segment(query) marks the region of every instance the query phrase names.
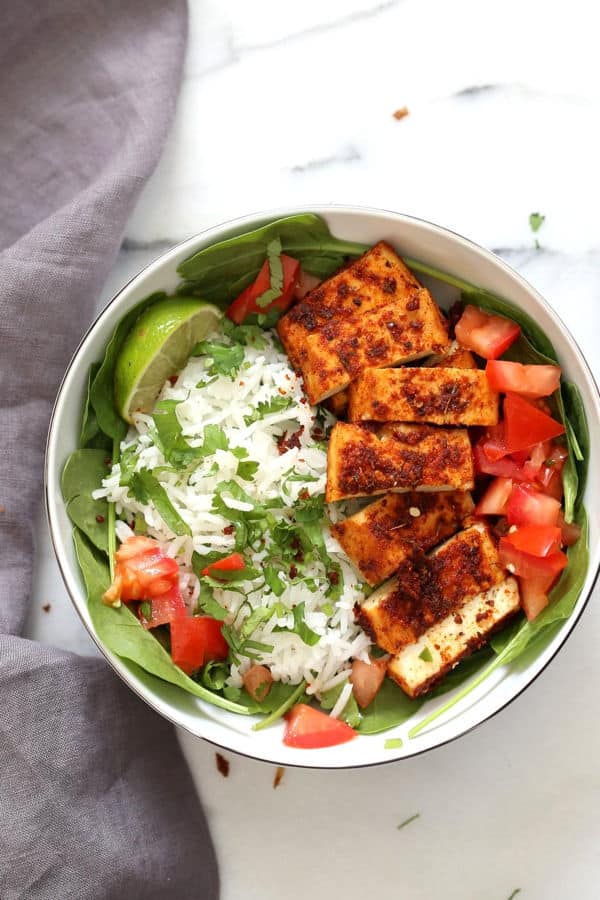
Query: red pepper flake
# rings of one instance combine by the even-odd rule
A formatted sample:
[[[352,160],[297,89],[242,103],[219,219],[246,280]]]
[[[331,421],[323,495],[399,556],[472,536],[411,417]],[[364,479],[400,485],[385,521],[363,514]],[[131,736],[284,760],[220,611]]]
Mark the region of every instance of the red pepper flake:
[[[305,404],[306,404],[307,401],[306,398],[302,397],[300,399],[300,403]]]
[[[291,565],[289,570],[289,574],[292,579],[296,578],[298,574],[298,570],[296,566],[295,565]]]
[[[215,755],[216,759],[216,765],[219,772],[224,778],[228,777],[230,769],[230,764],[228,760],[221,754],[217,752]]]
[[[111,457],[108,457],[104,458],[104,464],[107,466],[111,466],[112,464],[112,459]]]
[[[294,560],[299,563],[303,563],[304,561],[304,555],[302,551],[300,551],[293,556]]]
[[[135,529],[135,520],[131,520],[128,524],[132,531],[133,530]]]
[[[287,393],[286,390],[280,387],[278,390],[278,391],[282,396],[286,396]]]
[[[277,446],[279,454],[282,455],[289,450],[293,448],[300,448],[300,439],[304,430],[304,426],[301,426],[297,431],[292,433],[284,432],[277,440]]]
[[[235,530],[235,526],[232,524],[229,525],[224,527],[223,530],[223,534],[228,535],[229,535],[233,534]]]
[[[96,522],[100,524],[105,522],[105,518],[103,515],[99,514],[97,515],[96,516]]]
[[[168,380],[173,387],[177,382],[178,380],[178,375],[175,374],[168,377]]]
[[[331,571],[328,573],[328,577],[330,584],[334,585],[338,585],[339,583],[339,573],[335,571]]]
[[[42,608],[45,613],[49,613],[49,612],[51,608],[51,604],[49,603],[47,603],[43,605]]]
[[[308,500],[310,496],[308,489],[304,488],[299,493],[299,499],[306,500]]]
[[[245,382],[243,381],[239,381],[239,386],[245,386]]]
[[[285,768],[280,766],[279,765],[276,769],[273,781],[273,788],[276,789],[280,784],[282,780],[283,776],[285,772]]]

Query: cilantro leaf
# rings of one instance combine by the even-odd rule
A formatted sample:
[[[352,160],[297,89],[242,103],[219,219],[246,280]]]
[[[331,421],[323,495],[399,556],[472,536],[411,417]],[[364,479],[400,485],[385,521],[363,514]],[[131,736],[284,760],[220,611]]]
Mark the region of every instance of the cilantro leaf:
[[[274,631],[290,631],[298,635],[304,643],[310,646],[314,646],[321,639],[319,635],[309,628],[304,619],[305,607],[305,600],[293,607],[294,628],[290,629],[277,626]]]
[[[277,395],[269,401],[261,401],[250,415],[244,417],[245,425],[250,425],[268,415],[286,410],[292,405],[292,400],[289,396]]]
[[[182,518],[171,502],[164,488],[153,474],[148,469],[144,469],[139,472],[133,474],[130,480],[129,489],[137,501],[145,505],[152,503],[167,526],[175,535],[187,535],[191,536],[192,532],[189,526]]]
[[[276,237],[267,244],[267,253],[270,281],[270,285],[268,289],[255,300],[256,306],[261,309],[265,309],[272,303],[282,295],[284,286],[283,267],[281,258],[282,248],[280,239]]]
[[[212,358],[212,364],[208,370],[209,376],[216,375],[222,375],[230,377],[232,380],[236,376],[244,360],[244,350],[242,345],[237,343],[229,344],[223,341],[216,340],[214,341],[202,341],[195,345],[192,351],[192,356],[207,356]]]
[[[224,430],[220,426],[212,424],[205,426],[203,433],[203,443],[201,447],[192,447],[185,438],[176,411],[177,407],[181,401],[165,400],[156,404],[153,420],[155,427],[155,440],[167,462],[177,469],[184,469],[195,461],[213,454],[217,449],[228,450],[229,446]]]
[[[532,212],[529,217],[529,224],[532,232],[535,233],[539,231],[544,222],[546,217],[538,212]]]
[[[222,329],[224,334],[232,340],[242,345],[246,346],[250,345],[258,349],[264,349],[267,345],[263,330],[256,325],[237,325],[226,316],[222,321]]]
[[[236,473],[239,478],[246,481],[252,481],[253,477],[256,473],[259,467],[259,463],[251,460],[241,460],[239,461]]]
[[[433,657],[432,656],[430,649],[426,646],[419,655],[419,658],[425,662],[432,662]]]

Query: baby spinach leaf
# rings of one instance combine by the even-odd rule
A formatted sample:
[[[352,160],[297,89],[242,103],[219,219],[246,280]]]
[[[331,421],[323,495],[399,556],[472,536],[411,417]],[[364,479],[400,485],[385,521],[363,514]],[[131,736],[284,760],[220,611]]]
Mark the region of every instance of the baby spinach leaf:
[[[379,733],[402,723],[411,718],[423,704],[423,699],[412,700],[390,679],[386,677],[380,690],[370,705],[361,711],[362,719],[356,728],[360,734],[372,734]]]
[[[80,448],[98,448],[107,450],[112,449],[112,440],[100,430],[95,412],[91,404],[90,399],[91,385],[100,367],[100,363],[93,363],[89,369],[85,404],[82,419],[79,444]]]
[[[134,473],[129,484],[129,489],[135,498],[139,502],[145,505],[152,503],[167,526],[176,535],[191,535],[191,530],[189,526],[182,518],[171,502],[164,488],[153,474],[148,469],[144,469],[139,472]]]
[[[302,681],[299,685],[288,685],[281,682],[274,682],[266,698],[262,701],[255,701],[253,712],[263,712],[268,713],[264,719],[253,726],[253,730],[257,731],[265,728],[282,717],[296,702],[301,702],[306,688],[306,682]],[[245,701],[245,692],[241,692]]]
[[[244,347],[238,343],[229,344],[223,341],[216,340],[210,341],[204,340],[195,345],[191,354],[196,357],[205,356],[210,357],[213,361],[208,370],[208,376],[223,375],[234,379],[238,372],[244,360]]]
[[[271,241],[280,239],[282,252],[300,261],[304,271],[322,278],[329,276],[339,269],[349,257],[358,257],[368,249],[368,245],[338,239],[332,236],[324,220],[315,215],[307,213],[273,221],[257,229],[217,243],[200,251],[179,265],[178,272],[186,280],[185,289],[191,291],[206,300],[224,306],[237,297],[241,291],[254,281],[268,254],[268,246]]]
[[[155,426],[155,439],[167,463],[178,469],[183,469],[189,466],[196,460],[206,455],[203,447],[192,447],[185,438],[176,411],[180,401],[172,400],[162,400],[156,404],[152,418]]]
[[[173,662],[166,650],[150,632],[144,629],[138,619],[124,604],[116,609],[103,604],[102,595],[110,583],[108,563],[76,527],[74,534],[76,553],[87,591],[89,611],[98,637],[107,648],[118,656],[132,661],[148,672],[187,691],[212,704],[232,712],[248,715],[250,710],[242,705],[231,702],[207,689],[184,674]]]
[[[355,729],[359,726],[362,720],[362,715],[353,693],[351,693],[345,706],[341,712],[339,718]],[[329,711],[333,708],[347,682],[345,681],[325,692],[321,694],[320,706],[324,710]]]
[[[121,441],[127,432],[127,423],[119,416],[114,403],[114,371],[119,352],[126,338],[138,317],[145,309],[159,300],[166,298],[166,294],[162,292],[157,292],[134,306],[120,321],[107,345],[103,359],[90,388],[90,402],[96,416],[99,428],[114,441]]]
[[[64,467],[61,482],[63,497],[66,503],[67,512],[72,522],[81,529],[99,550],[108,553],[108,503],[104,499],[94,500],[91,493],[101,487],[102,479],[109,473],[105,462],[106,451],[99,449],[80,449],[72,453]]]

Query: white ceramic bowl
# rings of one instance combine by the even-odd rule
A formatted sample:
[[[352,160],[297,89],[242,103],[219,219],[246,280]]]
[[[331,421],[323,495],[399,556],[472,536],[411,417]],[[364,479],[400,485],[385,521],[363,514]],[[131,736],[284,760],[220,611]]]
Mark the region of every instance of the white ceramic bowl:
[[[282,741],[282,723],[258,732],[251,731],[252,719],[222,711],[154,677],[141,672],[103,647],[96,635],[87,609],[86,598],[72,543],[72,528],[60,493],[60,475],[66,459],[76,446],[89,366],[100,357],[116,324],[133,305],[156,290],[172,290],[179,281],[176,270],[179,263],[201,248],[259,226],[275,218],[307,210],[285,209],[243,217],[207,230],[168,251],[143,270],[115,296],[88,331],[70,363],[57,397],[49,434],[46,461],[46,497],[51,534],[62,575],[77,612],[96,643],[120,677],[155,710],[175,724],[222,747],[276,764],[329,768],[358,767],[410,757],[454,739],[491,717],[518,696],[546,667],[575,627],[592,589],[600,564],[600,506],[591,499],[600,495],[600,473],[596,466],[591,466],[586,492],[591,554],[587,577],[574,613],[534,656],[496,672],[430,727],[411,739],[407,736],[411,727],[449,698],[431,701],[410,721],[382,735],[361,736],[344,745],[318,750],[299,750],[286,747]],[[566,377],[578,384],[587,413],[593,455],[599,437],[600,407],[598,391],[586,362],[568,330],[542,297],[525,281],[496,256],[460,236],[435,225],[395,213],[355,207],[326,206],[309,209],[324,218],[335,236],[371,244],[383,239],[395,246],[401,254],[422,260],[432,266],[506,298],[532,315],[554,344]],[[395,750],[384,749],[384,740],[391,737],[402,737],[403,746]]]

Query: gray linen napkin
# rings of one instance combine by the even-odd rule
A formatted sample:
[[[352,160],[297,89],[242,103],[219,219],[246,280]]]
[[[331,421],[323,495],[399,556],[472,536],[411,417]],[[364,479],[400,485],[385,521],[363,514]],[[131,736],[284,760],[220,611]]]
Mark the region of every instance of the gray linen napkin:
[[[61,375],[92,314],[95,299],[117,253],[127,217],[143,183],[155,165],[173,112],[185,45],[186,9],[183,0],[23,0],[3,4],[0,45],[0,399],[3,448],[0,458],[0,668],[0,897],[6,900],[23,897],[50,900],[97,898],[215,898],[219,882],[210,835],[172,729],[123,686],[105,663],[43,647],[19,637],[31,584],[34,513],[41,497],[43,450],[51,406]]]

